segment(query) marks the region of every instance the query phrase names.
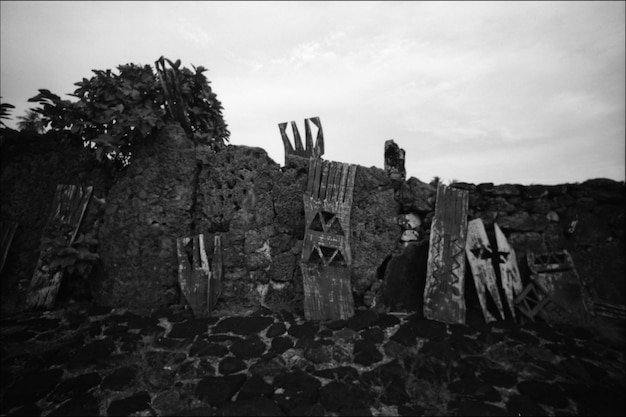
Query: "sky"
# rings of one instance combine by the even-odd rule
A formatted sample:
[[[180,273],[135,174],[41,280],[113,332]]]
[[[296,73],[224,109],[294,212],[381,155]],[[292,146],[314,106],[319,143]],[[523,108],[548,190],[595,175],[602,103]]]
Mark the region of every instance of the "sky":
[[[196,1],[190,2],[0,1],[0,95],[3,103],[15,105],[9,127],[34,104],[26,101],[44,87],[66,99],[77,87],[73,84],[92,75],[91,69],[114,69],[123,64],[153,65],[160,56],[209,69],[205,73],[224,108],[223,115],[231,133],[230,144],[264,148],[275,162],[284,165],[284,153],[278,123],[295,121],[304,138],[304,118],[320,117],[325,139],[324,159],[384,168],[384,142],[392,138],[406,153],[407,179],[412,176],[429,183],[436,176],[446,182],[544,184],[576,183],[597,177],[625,181],[625,49],[625,1],[567,1],[406,2]]]

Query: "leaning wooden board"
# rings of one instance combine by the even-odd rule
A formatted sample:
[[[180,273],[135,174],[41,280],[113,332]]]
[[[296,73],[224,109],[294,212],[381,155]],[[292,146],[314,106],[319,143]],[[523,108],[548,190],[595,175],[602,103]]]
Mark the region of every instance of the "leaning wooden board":
[[[497,278],[492,263],[493,250],[488,239],[486,231],[482,220],[480,218],[472,220],[468,223],[468,227],[466,247],[466,253],[470,266],[479,300],[486,322],[489,322],[504,318],[504,312],[497,285]],[[500,318],[497,318],[488,311],[487,304],[487,297],[486,293],[490,294],[496,305],[500,314]]]
[[[502,285],[506,294],[509,307],[514,320],[516,320],[515,307],[515,300],[519,294],[523,291],[523,287],[518,267],[515,250],[508,242],[504,234],[496,223],[494,223],[495,235],[498,248],[499,260],[499,266],[501,274]]]
[[[466,312],[464,296],[465,244],[467,225],[468,195],[467,191],[450,188],[441,184],[438,188],[434,219],[431,226],[429,256],[427,267],[427,274],[424,292],[424,317],[431,319],[449,323],[465,323]]]
[[[42,240],[47,239],[55,240],[66,247],[71,245],[74,241],[84,214],[91,197],[93,186],[82,187],[74,185],[59,184],[56,189],[52,205],[52,210],[42,236]],[[53,255],[51,246],[42,248],[38,262],[30,284],[26,302],[27,309],[49,308],[53,307],[63,276],[63,271],[59,269],[51,270],[49,263]]]

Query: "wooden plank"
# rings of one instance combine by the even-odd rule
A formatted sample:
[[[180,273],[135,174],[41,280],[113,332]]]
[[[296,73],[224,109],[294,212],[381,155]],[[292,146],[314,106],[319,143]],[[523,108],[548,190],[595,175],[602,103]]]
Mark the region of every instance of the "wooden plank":
[[[179,265],[179,281],[182,293],[188,302],[193,312],[195,317],[204,317],[208,316],[209,308],[208,309],[210,292],[209,289],[211,273],[204,243],[204,236],[201,234],[196,236],[181,238],[177,239],[177,253]]]
[[[508,242],[504,234],[497,224],[498,223],[494,223],[494,227],[499,257],[499,265],[501,276],[502,285],[507,298],[507,302],[514,320],[516,320],[515,307],[515,298],[522,292],[523,288],[515,251]]]
[[[424,294],[424,314],[427,318],[449,323],[465,323],[464,279],[465,265],[465,251],[467,219],[468,195],[467,191],[449,188],[440,183],[437,192],[437,198],[434,217],[431,228],[429,256]]]
[[[14,236],[18,225],[18,223],[10,221],[1,221],[0,224],[1,233],[0,250],[0,271],[2,271],[12,242]]]
[[[312,158],[319,159],[324,153],[324,145],[323,132],[320,119],[318,116],[304,120],[305,128],[305,142],[304,146],[297,126],[294,120],[291,124],[293,135],[294,145],[292,145],[287,135],[286,130],[288,123],[280,123],[278,124],[285,151],[285,164],[287,161],[288,157],[292,155],[307,158]],[[318,129],[315,141],[313,139],[309,121],[313,123]]]
[[[481,219],[474,219],[468,223],[466,247],[466,254],[469,262],[480,303],[486,322],[498,320],[488,311],[487,304],[486,291],[490,294],[498,308],[500,315],[499,319],[504,319],[504,312],[497,285],[497,278],[492,263],[493,250],[488,239],[484,225]]]
[[[349,244],[350,228],[350,215],[356,168],[352,169],[346,164],[312,159],[309,168],[309,179],[314,178],[311,186],[303,196],[306,224],[301,261],[305,294],[304,308],[306,320],[315,320],[348,318],[354,314],[354,308],[350,280],[351,253]],[[321,222],[321,228],[316,230],[313,222]]]
[[[177,238],[177,252],[179,268],[179,281],[182,293],[193,311],[195,317],[209,317],[214,308],[220,295],[223,264],[222,260],[221,239],[218,234],[214,238],[212,265],[210,265],[204,235],[200,234],[193,237]]]
[[[56,189],[53,201],[51,214],[44,229],[42,237],[42,242],[48,239],[60,246],[70,246],[74,241],[84,214],[92,194],[93,186],[83,187],[59,184]],[[63,275],[60,269],[51,270],[49,266],[54,254],[52,242],[41,249],[39,260],[31,281],[26,301],[26,309],[52,308],[56,299]]]

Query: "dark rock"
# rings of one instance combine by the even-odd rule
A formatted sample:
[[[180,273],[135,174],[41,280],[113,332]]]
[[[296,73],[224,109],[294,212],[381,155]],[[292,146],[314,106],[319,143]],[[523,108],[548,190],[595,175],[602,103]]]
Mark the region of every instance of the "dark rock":
[[[216,334],[218,335],[211,335],[206,338],[207,341],[211,342],[215,342],[219,343],[224,342],[228,342],[231,344],[235,342],[243,340],[243,338],[238,336],[234,336],[221,334]]]
[[[266,349],[266,345],[259,337],[255,335],[256,336],[249,336],[244,339],[240,341],[235,341],[230,347],[230,351],[237,357],[241,359],[249,359],[259,357],[264,353]]]
[[[347,326],[347,321],[342,319],[338,319],[340,320],[335,320],[324,323],[325,327],[326,327],[331,330],[338,330],[343,328]]]
[[[267,317],[262,316],[258,317],[228,317],[223,319],[216,325],[212,329],[211,334],[225,333],[229,333],[231,332],[238,335],[243,335],[258,334],[272,324],[274,320],[272,317]]]
[[[83,392],[75,396],[52,411],[46,416],[80,416],[99,415],[100,402],[95,398],[93,394]]]
[[[490,369],[480,373],[480,379],[486,383],[494,386],[507,388],[511,388],[517,383],[517,379],[515,375],[509,372],[502,370]]]
[[[468,377],[447,385],[451,392],[461,394],[472,397],[479,401],[498,402],[501,400],[500,394],[495,390],[493,386],[482,382],[478,379],[473,377]]]
[[[183,347],[187,343],[188,339],[172,339],[168,337],[158,337],[155,339],[154,346],[156,347],[168,350],[175,350]]]
[[[136,366],[125,366],[115,370],[105,377],[103,379],[101,385],[101,389],[108,389],[113,390],[120,391],[130,385],[134,380],[137,374],[138,370]]]
[[[455,415],[466,416],[510,416],[514,414],[512,414],[506,410],[500,407],[475,400],[464,400],[455,404],[456,411]]]
[[[374,324],[378,322],[378,316],[376,312],[372,310],[356,310],[355,315],[347,320],[346,327],[356,331],[359,331],[367,328]]]
[[[396,195],[396,198],[401,207],[402,212],[408,212],[413,211],[421,213],[429,212],[434,210],[434,206],[436,193],[436,189],[432,185],[425,183],[414,177],[412,177],[401,185]]]
[[[393,315],[387,314],[380,314],[379,317],[378,323],[381,328],[384,329],[392,327],[400,323],[400,319]]]
[[[423,308],[423,295],[426,279],[428,252],[428,241],[424,240],[419,243],[412,243],[406,246],[406,247],[401,255],[392,257],[387,266],[385,273],[382,302],[386,305],[390,307],[392,311],[406,310],[411,311],[416,311],[421,315]]]
[[[213,406],[219,406],[229,401],[246,381],[246,376],[242,374],[235,374],[222,377],[210,376],[203,378],[198,384],[196,391],[196,396],[201,400]]]
[[[453,352],[460,354],[469,355],[481,354],[484,350],[484,346],[472,338],[456,334],[452,334],[449,338],[449,345]],[[447,355],[451,358],[456,356],[453,353],[452,355]],[[449,347],[445,345],[441,347],[446,349]],[[433,343],[432,341],[427,343]]]
[[[115,349],[115,345],[112,340],[108,339],[96,340],[89,343],[76,351],[71,357],[66,366],[70,369],[75,369],[101,362],[113,353]]]
[[[151,398],[148,392],[143,391],[126,398],[112,401],[107,410],[107,416],[127,416],[139,411],[148,410],[150,407]]]
[[[540,343],[539,339],[536,337],[526,332],[518,330],[514,330],[508,334],[508,338],[530,345],[539,345]]]
[[[337,411],[344,409],[362,409],[372,404],[373,398],[367,391],[358,385],[342,382],[332,381],[321,388],[319,393],[320,397],[320,402],[326,410]]]
[[[438,321],[426,319],[421,318],[419,314],[415,314],[408,317],[408,321],[413,327],[415,333],[417,337],[423,338],[427,338],[433,340],[440,338],[446,335],[446,324]]]
[[[322,370],[314,372],[313,375],[319,377],[327,379],[335,380],[339,381],[348,382],[358,381],[359,377],[358,371],[354,368],[350,366],[341,366],[343,367],[331,368]]]
[[[277,356],[267,357],[264,356],[255,362],[249,369],[249,373],[252,375],[259,375],[265,377],[273,377],[283,372],[287,365],[285,361],[281,356]]]
[[[522,381],[517,384],[517,388],[521,395],[527,395],[537,402],[559,408],[563,408],[567,407],[568,403],[567,399],[557,385],[554,384],[536,380],[529,380],[527,381]]]
[[[97,372],[91,372],[63,380],[50,394],[48,398],[56,400],[70,398],[87,392],[87,391],[101,382],[101,378]]]
[[[296,338],[314,337],[319,329],[318,325],[312,322],[306,322],[302,324],[294,324],[290,326],[288,330],[288,334]]]
[[[374,363],[381,361],[384,358],[376,346],[376,344],[368,340],[359,340],[354,343],[354,362],[360,364],[364,366],[368,366]]]
[[[14,384],[8,388],[3,397],[1,408],[4,413],[12,408],[17,406],[36,402],[50,392],[59,382],[63,374],[63,369],[49,369],[33,375],[29,375],[16,380]]]
[[[207,334],[209,326],[217,321],[215,318],[200,318],[196,319],[192,319],[179,323],[175,323],[172,327],[171,331],[168,335],[169,338],[192,339],[197,335]]]
[[[507,402],[506,405],[507,410],[515,415],[519,415],[546,416],[550,415],[549,413],[529,396],[525,395],[512,395]]]
[[[411,323],[403,323],[398,329],[390,338],[390,340],[394,341],[403,345],[411,347],[416,345],[417,334],[414,329],[414,325]]]
[[[367,329],[360,332],[360,334],[363,339],[371,341],[371,342],[379,344],[383,342],[385,337],[384,333],[380,327],[372,327]]]
[[[227,356],[220,361],[218,369],[221,374],[226,375],[236,373],[247,368],[246,363],[242,360],[238,358],[231,356]]]
[[[268,329],[266,333],[266,337],[273,338],[277,336],[283,335],[286,331],[287,330],[285,325],[283,322],[279,322],[271,325]]]
[[[271,349],[271,351],[280,354],[293,347],[294,345],[292,341],[289,337],[277,337],[272,340]]]
[[[314,343],[304,350],[304,357],[311,362],[316,364],[329,363],[332,359],[332,346],[322,344],[318,342],[314,342]]]
[[[267,397],[271,397],[273,393],[273,387],[264,380],[262,376],[258,375],[253,375],[246,381],[239,391],[237,396],[237,400],[246,400],[255,397],[263,396]]]
[[[509,184],[504,184],[500,185],[496,185],[494,188],[493,193],[494,195],[510,197],[511,196],[515,196],[520,195],[520,190],[517,185]]]
[[[104,335],[106,336],[110,336],[112,340],[118,340],[119,336],[128,332],[129,328],[125,325],[115,325],[113,326],[108,328],[104,331]]]
[[[372,370],[363,373],[361,378],[364,384],[370,387],[385,387],[384,393],[381,397],[381,401],[386,404],[394,405],[405,404],[410,400],[405,389],[405,383],[407,374],[403,367],[399,364],[397,360],[380,365]]]
[[[512,232],[542,232],[548,227],[548,221],[545,215],[535,214],[530,215],[524,211],[518,211],[510,215],[502,216],[499,215],[496,220],[499,226],[503,231]]]
[[[615,387],[607,387],[599,385],[592,386],[583,396],[574,399],[578,406],[578,411],[579,415],[586,415],[621,416],[625,415],[626,407],[623,398],[624,386],[622,381],[620,384],[615,384]]]
[[[312,416],[321,417],[325,416],[325,411],[322,405],[318,403],[318,404],[299,406],[296,407],[291,410],[290,415],[295,416]]]
[[[274,377],[274,399],[279,405],[284,412],[290,414],[291,410],[298,406],[309,405],[315,404],[319,397],[319,389],[321,385],[320,381],[309,374],[299,370],[279,374]]]
[[[414,417],[419,416],[423,416],[426,410],[422,407],[418,405],[411,406],[405,405],[400,405],[397,407],[398,415],[401,416],[409,416]]]
[[[225,346],[215,343],[209,343],[201,339],[197,339],[190,348],[189,353],[190,356],[207,356],[222,357],[227,355],[229,351]]]
[[[214,415],[219,416],[285,416],[285,415],[277,404],[269,398],[263,397],[255,397],[247,399],[237,399],[236,401],[225,404],[218,409]]]

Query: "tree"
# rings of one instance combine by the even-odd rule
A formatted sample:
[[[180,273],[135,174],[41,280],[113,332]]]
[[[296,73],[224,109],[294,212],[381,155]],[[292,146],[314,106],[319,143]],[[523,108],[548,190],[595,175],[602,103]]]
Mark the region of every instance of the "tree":
[[[156,63],[157,75],[149,65],[140,66],[133,64],[119,65],[117,75],[110,70],[91,70],[95,75],[76,83],[77,88],[71,96],[76,97],[78,101],[65,100],[45,89],[40,89],[39,94],[28,101],[41,104],[34,111],[42,115],[44,126],[50,125],[52,130],[67,133],[69,138],[80,140],[96,149],[96,156],[101,160],[105,157],[126,161],[130,159],[133,149],[152,139],[166,123],[178,121],[194,142],[219,146],[228,140],[230,133],[221,113],[222,105],[210,88],[210,83],[202,73],[207,70],[202,67],[193,67],[194,71],[184,68],[180,69],[180,59],[174,63],[162,57]],[[165,60],[172,68],[165,69]]]
[[[8,127],[6,125],[1,119],[11,119],[10,115],[11,109],[15,108],[14,106],[8,103],[0,103],[0,125],[4,127]]]
[[[45,129],[41,114],[32,109],[27,111],[25,116],[18,117],[18,121],[17,126],[20,131],[32,132],[40,134],[44,133]]]

